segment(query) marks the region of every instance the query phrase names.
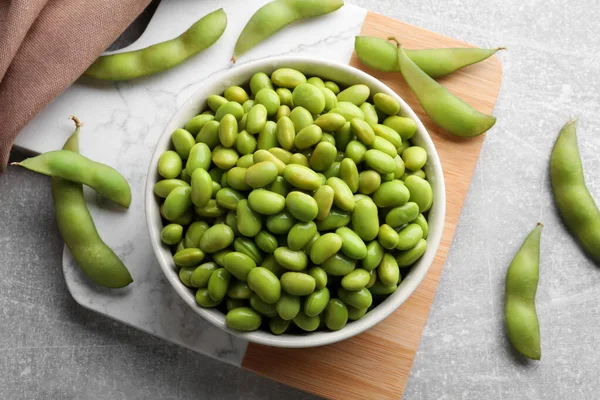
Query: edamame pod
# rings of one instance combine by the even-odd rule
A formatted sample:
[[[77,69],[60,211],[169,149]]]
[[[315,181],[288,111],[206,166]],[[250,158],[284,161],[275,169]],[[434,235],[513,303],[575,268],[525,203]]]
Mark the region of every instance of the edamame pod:
[[[529,234],[513,259],[507,271],[505,287],[505,322],[508,336],[513,347],[523,355],[528,358],[540,361],[541,355],[539,321],[536,313],[535,302],[539,276],[539,266],[540,238],[543,224],[538,224]]]

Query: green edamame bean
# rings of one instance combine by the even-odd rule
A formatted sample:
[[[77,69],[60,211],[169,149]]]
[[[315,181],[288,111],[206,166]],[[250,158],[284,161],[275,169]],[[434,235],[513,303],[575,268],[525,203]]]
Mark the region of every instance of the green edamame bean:
[[[200,239],[199,248],[206,253],[214,253],[224,249],[233,243],[234,239],[234,234],[232,229],[228,226],[224,224],[218,224],[212,226],[206,230]]]
[[[365,170],[359,173],[359,179],[358,192],[366,195],[370,194],[376,191],[380,187],[381,183],[381,178],[380,174],[372,170]]]
[[[373,130],[369,124],[365,120],[357,118],[353,118],[350,122],[352,131],[356,136],[360,142],[367,146],[371,146],[375,138],[375,134]]]
[[[276,70],[272,73],[271,78],[272,82],[279,87],[293,89],[297,86],[303,83],[307,83],[307,77],[299,71],[289,68],[281,68]]]
[[[166,219],[170,221],[174,221],[182,215],[186,210],[190,208],[192,204],[191,195],[191,187],[179,187],[172,190],[169,194],[165,200],[163,212]]]
[[[212,154],[210,149],[208,145],[204,143],[195,143],[191,148],[186,164],[186,171],[190,177],[196,169],[200,168],[206,170],[210,168]]]
[[[191,133],[184,129],[178,128],[173,132],[171,136],[171,140],[175,148],[175,150],[182,159],[183,160],[187,159],[191,149],[195,144],[195,140]]]
[[[252,258],[245,254],[240,252],[234,251],[226,254],[223,259],[223,267],[232,275],[237,279],[241,281],[247,281],[249,272],[255,268],[256,268],[256,264]]]
[[[323,92],[317,87],[309,83],[302,83],[295,87],[292,93],[292,99],[294,106],[298,106],[303,107],[313,114],[320,114],[325,109],[325,98]]]
[[[193,135],[197,135],[205,124],[210,121],[214,120],[214,115],[210,114],[201,114],[196,116],[191,119],[185,124],[184,129],[191,133]]]
[[[251,297],[252,292],[247,282],[236,280],[231,281],[227,292],[227,296],[233,299],[240,300],[245,300]]]
[[[202,217],[214,218],[222,216],[226,214],[227,210],[223,208],[218,205],[215,199],[210,199],[207,204],[203,207],[196,207],[195,210],[196,214]]]
[[[298,106],[293,108],[289,116],[294,126],[296,132],[298,132],[304,128],[313,124],[313,119],[312,115],[308,110],[303,107]]]
[[[382,247],[389,250],[394,249],[398,243],[399,239],[398,234],[390,225],[384,224],[379,227],[378,240]]]
[[[246,182],[246,178],[247,168],[237,167],[232,167],[227,173],[223,175],[227,180],[227,185],[233,189],[240,191],[250,190],[250,186]]]
[[[279,213],[268,217],[266,221],[266,226],[269,231],[275,234],[283,234],[289,231],[293,226],[296,222],[296,220],[288,210],[285,210]]]
[[[254,162],[257,163],[264,161],[270,161],[276,164],[277,165],[279,174],[282,174],[286,164],[279,159],[274,155],[268,151],[263,149],[259,150],[257,150],[254,154]]]
[[[312,262],[316,264],[322,264],[326,260],[335,254],[341,249],[342,245],[342,238],[338,235],[334,233],[326,233],[318,238],[313,244],[310,253],[310,257]]]
[[[317,232],[315,235],[307,244],[303,249],[304,252],[308,254],[310,254],[310,250],[312,249],[312,246],[317,239],[321,236],[319,232],[317,230]]]
[[[345,150],[346,156],[354,161],[358,166],[363,160],[367,151],[366,146],[362,143],[356,140],[351,140],[347,145]]]
[[[351,259],[342,253],[338,252],[324,261],[321,267],[325,270],[327,274],[335,276],[344,276],[354,270],[356,266],[355,260]]]
[[[419,214],[415,220],[412,222],[420,226],[423,232],[423,239],[427,239],[428,233],[428,223],[426,219],[423,214]]]
[[[363,104],[368,98],[370,94],[370,90],[369,87],[363,84],[357,84],[352,86],[351,86],[337,94],[337,100],[340,102],[349,102],[357,106]]]
[[[287,88],[280,87],[282,88],[276,88],[276,92],[280,99],[280,104],[288,107],[293,107],[292,96],[292,92]]]
[[[528,235],[513,259],[506,274],[505,291],[506,295],[505,308],[505,321],[507,333],[510,341],[514,348],[527,358],[537,360],[541,358],[539,322],[536,312],[535,301],[539,277],[539,266],[540,238],[543,224],[538,224]]]
[[[207,262],[202,264],[195,268],[190,278],[190,286],[197,288],[206,288],[209,280],[212,274],[218,267],[216,263],[212,262]]]
[[[265,215],[272,215],[281,212],[286,206],[286,198],[276,193],[263,189],[255,189],[248,195],[248,203],[253,210]]]
[[[294,125],[291,119],[287,116],[282,116],[277,122],[276,136],[278,141],[282,148],[287,150],[291,150],[294,148],[295,130]]]
[[[239,157],[239,156],[236,150],[230,148],[226,148],[219,145],[214,148],[212,152],[212,162],[219,168],[224,170],[228,170],[234,167]]]
[[[405,181],[407,177],[412,176],[416,176],[422,179],[426,179],[426,174],[423,170],[419,170],[417,171],[409,171],[405,173],[402,177],[402,180]]]
[[[215,113],[215,121],[221,121],[224,116],[230,114],[234,116],[237,121],[240,121],[245,113],[241,104],[232,101],[228,101],[228,102],[220,106]]]
[[[394,180],[395,178],[395,174],[393,173],[389,173],[387,174],[381,174],[381,178],[382,182],[389,182]]]
[[[249,307],[240,307],[229,311],[226,316],[226,323],[229,328],[234,329],[241,331],[253,331],[259,328],[262,322],[261,316],[255,311]]]
[[[176,223],[185,226],[190,224],[194,217],[192,208],[188,208],[179,217],[169,222],[171,222]],[[161,215],[166,219],[164,215],[164,208],[162,208],[161,211]]]
[[[373,143],[371,144],[371,148],[377,150],[381,151],[386,154],[393,158],[394,158],[399,155],[398,154],[396,149],[392,143],[381,137],[375,135]]]
[[[358,107],[363,111],[364,116],[364,120],[370,125],[376,125],[378,122],[378,117],[377,112],[375,108],[371,103],[365,102]]]
[[[225,30],[227,23],[227,17],[222,8],[203,17],[190,26],[187,30],[177,37],[142,49],[103,56],[98,57],[94,63],[83,74],[98,79],[119,81],[133,79],[165,71],[181,63],[185,60],[209,47],[219,39]]]
[[[464,137],[473,137],[481,134],[488,130],[495,124],[496,120],[495,116],[481,113],[454,95],[420,69],[405,53],[401,45],[399,46],[398,55],[398,61],[402,74],[408,85],[415,94],[424,111],[440,127],[457,136]]]
[[[373,101],[378,110],[382,111],[384,114],[391,115],[397,115],[400,111],[400,103],[396,99],[389,95],[382,93],[378,93],[373,96]]]
[[[369,199],[365,199],[358,202],[354,208],[351,218],[354,232],[364,241],[371,241],[377,236],[379,229],[379,224],[378,211],[377,207],[373,201]]]
[[[313,124],[311,124],[303,128],[298,131],[294,139],[294,145],[299,149],[307,149],[311,147],[320,142],[322,138],[322,131],[320,127]]]
[[[242,87],[238,86],[229,86],[224,92],[224,97],[229,101],[233,101],[237,102],[241,104],[242,104],[250,99],[247,93]]]
[[[188,183],[180,179],[162,179],[155,184],[153,190],[156,196],[163,198],[166,198],[173,189],[177,187],[185,187],[190,185]]]
[[[313,123],[318,126],[325,132],[334,132],[338,130],[343,127],[347,123],[344,117],[338,114],[333,114],[329,113],[325,114],[319,116]]]
[[[273,254],[269,254],[264,260],[261,265],[263,267],[268,269],[272,272],[279,278],[282,274],[286,272],[286,269],[280,266],[275,259]]]
[[[209,227],[207,223],[203,221],[194,221],[187,229],[185,234],[185,238],[184,248],[195,248],[199,247],[199,243],[200,239],[205,232]]]
[[[239,236],[234,241],[234,250],[242,253],[248,255],[258,266],[263,260],[263,255],[258,247],[253,240]]]
[[[367,249],[365,244],[358,234],[354,231],[346,227],[341,227],[336,230],[336,234],[341,237],[342,241],[341,251],[349,257],[353,259],[359,260],[365,258],[367,253]]]
[[[367,200],[371,200],[371,198],[369,196],[361,194],[356,194],[354,195],[355,203],[356,203],[360,201],[365,199]]]
[[[398,250],[407,250],[412,248],[421,240],[423,236],[423,232],[421,228],[418,224],[411,223],[398,232],[398,242],[395,248]]]
[[[413,221],[419,214],[419,207],[416,203],[412,202],[408,202],[402,206],[396,207],[388,212],[385,218],[385,222],[393,228],[398,228],[409,222]]]
[[[203,207],[207,205],[212,196],[212,188],[213,190],[212,180],[209,174],[206,170],[201,168],[197,168],[192,174],[191,181],[191,190],[190,194],[192,203],[197,207]]]
[[[332,144],[327,142],[319,142],[315,148],[309,160],[309,163],[313,170],[318,171],[324,171],[332,165],[337,155],[337,151],[336,147]]]
[[[301,271],[305,270],[308,264],[308,259],[306,254],[302,251],[294,251],[287,247],[280,247],[275,250],[273,254],[278,264],[288,270],[295,271]]]
[[[211,120],[204,125],[199,132],[196,137],[196,143],[204,143],[211,149],[215,148],[219,143],[219,137],[218,133],[219,123],[218,121]]]
[[[313,267],[308,270],[308,274],[314,278],[315,280],[316,289],[322,289],[326,287],[328,282],[328,279],[327,274],[323,268],[316,266],[314,267]]]
[[[396,260],[398,264],[401,268],[410,266],[420,258],[424,253],[427,247],[427,243],[425,239],[420,239],[414,247],[408,250],[404,251],[398,253]]]
[[[324,83],[322,79],[318,77],[314,76],[316,77],[312,77],[308,78],[307,83],[313,85],[317,87],[324,87]]]
[[[272,86],[271,80],[266,74],[262,72],[258,72],[253,75],[250,80],[249,84],[252,94],[255,95],[262,89],[265,88],[273,89],[273,84]]]
[[[394,159],[389,155],[379,150],[373,149],[369,149],[364,154],[364,158],[368,166],[372,169],[381,174],[387,174],[395,172],[396,166]]]
[[[237,206],[240,200],[245,198],[242,193],[230,188],[223,188],[217,192],[216,197],[216,201],[218,205],[226,209],[231,210],[237,210]]]
[[[269,328],[273,334],[278,335],[285,333],[285,331],[289,328],[290,322],[289,320],[284,320],[278,316],[276,316],[269,319]]]
[[[395,286],[398,282],[400,275],[398,264],[392,254],[388,253],[384,253],[382,260],[377,268],[377,273],[379,280],[383,285],[388,287]]]
[[[285,164],[289,164],[290,160],[291,160],[292,154],[291,152],[280,147],[273,147],[268,150],[268,151],[280,160]]]
[[[339,177],[344,181],[351,191],[353,194],[358,190],[359,182],[359,175],[357,167],[355,163],[352,159],[348,158],[344,158],[340,163],[340,168]]]
[[[380,263],[383,257],[384,252],[383,248],[378,241],[374,240],[367,244],[367,255],[362,262],[362,266],[365,270],[370,271],[374,270]]]
[[[335,192],[332,187],[327,185],[323,185],[316,190],[313,196],[317,204],[318,210],[317,214],[316,219],[320,220],[324,220],[329,214],[334,200]]]
[[[158,171],[161,176],[168,179],[173,179],[178,177],[181,172],[182,168],[182,161],[180,156],[174,151],[169,150],[160,155],[158,166]]]
[[[340,210],[332,207],[329,213],[325,218],[326,219],[316,221],[316,224],[319,231],[325,231],[334,230],[340,227],[346,226],[349,222],[350,224],[351,216],[350,212]]]
[[[213,308],[217,306],[222,302],[220,301],[216,301],[212,299],[209,295],[208,290],[207,288],[201,288],[196,291],[196,293],[195,298],[197,303],[202,307],[207,308]]]
[[[415,203],[418,205],[420,212],[424,212],[428,211],[431,207],[433,202],[433,195],[431,186],[428,181],[415,175],[409,176],[404,180],[404,184],[405,184],[410,193],[410,201]]]
[[[345,124],[335,132],[336,146],[337,150],[341,152],[346,151],[348,144],[353,140],[354,136],[352,132],[350,122],[345,122]],[[331,113],[327,115],[339,115],[337,114],[331,114]],[[366,152],[366,147],[365,150]]]
[[[366,269],[359,268],[352,271],[342,278],[341,282],[341,286],[345,289],[349,291],[357,291],[362,289],[366,287],[369,282],[371,278],[371,274]]]
[[[255,236],[255,242],[258,247],[263,251],[267,253],[272,254],[278,247],[278,242],[277,238],[268,231],[262,230],[259,234]]]
[[[315,281],[313,277],[305,273],[301,272],[286,272],[281,276],[280,281],[281,285],[284,291],[291,295],[296,296],[306,296],[312,293],[315,289]]]
[[[162,230],[160,236],[162,242],[168,245],[174,245],[178,243],[182,239],[183,231],[183,227],[178,224],[171,223],[165,226]],[[316,232],[316,225],[315,230]]]
[[[328,88],[330,90],[335,94],[337,95],[340,91],[340,89],[336,82],[330,81],[325,81],[324,83],[324,87]]]
[[[354,104],[350,102],[344,101],[338,101],[335,107],[328,112],[330,113],[334,113],[342,115],[347,121],[351,121],[353,118],[364,119],[364,113],[359,107]]]
[[[237,162],[236,163],[236,167],[244,168],[248,168],[253,165],[254,165],[254,161],[252,152],[249,154],[244,154],[243,156],[239,157]],[[239,139],[242,134],[247,135],[252,138],[254,137],[244,131],[242,131],[238,137],[238,139],[236,143],[236,148],[238,143],[239,145],[240,140]],[[239,148],[238,151],[239,153]]]
[[[316,200],[309,195],[298,191],[292,191],[285,197],[285,205],[288,211],[298,220],[306,222],[311,221],[317,216],[318,210],[318,206]]]
[[[417,171],[421,169],[426,164],[427,158],[427,153],[425,149],[419,146],[411,146],[403,151],[402,156],[403,161],[406,168],[412,171]]]
[[[368,309],[369,308],[358,308],[350,306],[347,306],[348,312],[348,319],[352,321],[353,321],[357,320],[361,318],[367,313]]]
[[[304,307],[303,309],[305,314],[310,317],[314,317],[320,315],[324,311],[328,304],[330,299],[330,294],[329,289],[325,287],[326,288],[316,290],[307,297],[304,302]]]
[[[224,266],[224,257],[228,254],[233,251],[231,248],[225,248],[225,249],[215,252],[212,256],[213,261],[218,265],[222,267]]]
[[[268,161],[263,161],[258,163],[254,164],[247,169],[245,176],[246,183],[253,188],[261,188],[266,186],[270,184],[275,180],[278,175],[279,171],[277,166],[274,162]],[[276,211],[278,212],[282,210]]]
[[[372,297],[371,293],[368,289],[364,288],[357,291],[350,291],[342,287],[338,289],[338,297],[347,305],[357,308],[367,308],[371,306],[372,302]]]
[[[341,209],[345,211],[352,211],[355,207],[353,194],[351,190],[345,182],[339,178],[335,177],[327,178],[327,185],[332,187],[334,190],[334,204]]]
[[[324,183],[322,184],[325,184],[327,179],[333,177],[339,177],[340,173],[340,166],[341,162],[336,161],[332,163],[332,164],[328,169],[323,172],[323,174],[326,178]]]
[[[388,182],[384,182],[374,193],[372,198],[376,205],[381,208],[402,206],[408,202],[410,197],[410,193],[407,187],[400,180],[393,180]]]
[[[287,117],[291,114],[291,110],[287,105],[283,105],[283,103],[277,110],[276,114],[275,115],[275,121],[280,121],[278,120],[285,116]]]
[[[238,135],[236,140],[235,147],[238,152],[244,156],[240,157],[236,163],[236,166],[243,167],[248,167],[253,164],[253,153],[257,147],[257,139],[245,130],[242,130]]]
[[[209,297],[214,301],[221,302],[225,296],[231,279],[231,275],[228,271],[223,268],[217,268],[211,275],[209,279],[207,288]]]
[[[237,212],[238,224],[238,229],[241,234],[248,237],[253,237],[257,235],[260,231],[262,227],[262,219],[259,213],[250,207],[248,200],[244,199],[238,202]]]
[[[385,125],[381,124],[376,124],[371,126],[377,138],[378,137],[386,140],[393,145],[396,150],[402,145],[402,139],[398,133],[393,129]]]
[[[325,106],[323,112],[326,113],[333,109],[337,104],[337,99],[335,94],[329,89],[324,87],[319,87],[321,88],[317,88],[323,93],[325,101]]]
[[[228,102],[228,100],[222,96],[213,94],[209,95],[207,99],[207,103],[209,107],[213,112],[217,111],[219,107]]]
[[[297,316],[300,311],[301,307],[300,298],[297,296],[293,296],[283,291],[280,298],[277,302],[276,307],[277,312],[280,318],[284,320],[291,320]]]
[[[200,249],[196,248],[187,248],[177,252],[173,257],[175,264],[179,267],[189,267],[197,265],[203,260],[205,256],[204,252]]]
[[[242,103],[242,106],[245,113],[247,114],[256,103],[253,99],[248,99]]]
[[[219,124],[219,128],[218,133],[220,142],[223,147],[230,148],[234,146],[236,142],[238,134],[238,123],[234,115],[230,114],[226,114],[221,120]]]
[[[277,124],[272,121],[267,121],[265,125],[258,135],[257,144],[257,149],[267,150],[273,147],[277,147],[279,144],[277,140],[276,132],[277,128]]]
[[[251,290],[255,292],[263,301],[269,304],[277,303],[281,296],[281,286],[278,278],[269,270],[263,267],[257,267],[252,269],[247,276],[248,284]]]
[[[394,178],[396,179],[400,179],[404,177],[405,171],[405,167],[404,162],[400,156],[401,155],[397,155],[394,159],[396,166],[396,168],[394,174]]]
[[[381,281],[377,280],[369,290],[370,291],[372,295],[379,296],[387,296],[395,292],[397,288],[397,287],[396,283],[390,286],[385,286]]]
[[[265,188],[268,188],[266,189],[272,192],[277,193],[285,197],[292,189],[291,185],[281,176],[277,176],[273,182]]]
[[[319,316],[310,317],[306,315],[302,310],[293,320],[294,324],[304,331],[309,332],[315,331],[320,325],[320,320]]]
[[[389,116],[384,120],[383,125],[391,128],[400,135],[402,141],[406,141],[413,137],[416,132],[416,123],[410,118],[398,116]]]
[[[317,228],[314,222],[311,221],[307,222],[299,222],[294,225],[290,230],[287,236],[287,242],[288,246],[291,250],[296,251],[300,250],[306,246],[311,239],[315,236],[317,232]]]
[[[227,311],[230,311],[234,309],[247,306],[247,302],[243,301],[245,300],[237,299],[227,298],[226,303],[226,307]]]
[[[335,139],[333,135],[329,133],[323,133],[322,136],[322,138],[320,142],[326,142],[331,144],[335,146]],[[337,155],[336,153],[336,157],[337,159]],[[336,151],[337,153],[337,148]]]
[[[347,324],[348,318],[348,309],[344,303],[339,299],[331,299],[328,304],[325,310],[325,315],[324,320],[326,325],[329,330],[336,331],[341,329]]]
[[[266,108],[268,117],[274,115],[281,104],[280,99],[276,92],[271,88],[263,88],[257,92],[255,96],[255,102],[262,105]]]

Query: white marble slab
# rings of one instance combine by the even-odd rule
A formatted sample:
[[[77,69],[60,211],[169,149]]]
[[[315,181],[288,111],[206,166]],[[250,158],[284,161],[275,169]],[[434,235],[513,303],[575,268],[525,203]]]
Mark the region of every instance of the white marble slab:
[[[85,123],[80,138],[82,154],[117,168],[132,185],[133,199],[130,210],[124,211],[86,190],[89,206],[100,234],[123,260],[134,276],[134,283],[124,290],[106,290],[91,285],[75,264],[66,248],[63,257],[64,274],[70,292],[79,304],[149,333],[232,364],[240,365],[247,343],[226,334],[201,319],[179,298],[163,276],[151,248],[144,217],[143,193],[149,160],[155,143],[174,112],[203,82],[228,68],[236,68],[230,62],[236,39],[249,18],[266,0],[227,1],[219,0],[199,1],[171,0],[161,2],[145,32],[133,45],[119,51],[138,49],[175,36],[200,17],[222,6],[228,15],[228,27],[216,45],[174,69],[158,75],[129,82],[116,83],[100,83],[82,79],[69,88],[26,126],[16,141],[15,145],[37,152],[59,149],[74,128],[67,117],[73,113]],[[360,31],[367,10],[350,5],[346,5],[335,13],[291,26],[257,46],[238,60],[239,64],[266,57],[285,54],[308,55],[348,63],[353,50],[353,39]]]

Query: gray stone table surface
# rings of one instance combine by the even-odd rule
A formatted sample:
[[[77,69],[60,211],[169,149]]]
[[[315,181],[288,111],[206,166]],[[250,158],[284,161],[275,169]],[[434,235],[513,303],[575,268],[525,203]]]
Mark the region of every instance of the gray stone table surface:
[[[477,0],[351,0],[355,4],[431,30],[483,46],[506,46],[510,49],[500,55],[505,73],[496,109],[498,123],[485,140],[458,227],[405,392],[405,399],[593,399],[600,388],[596,373],[600,367],[598,351],[600,312],[600,270],[580,252],[559,221],[550,193],[547,170],[549,153],[559,128],[571,117],[579,117],[579,141],[590,192],[600,200],[600,128],[596,127],[600,96],[600,57],[598,53],[600,8],[594,0],[567,3],[559,0]],[[306,399],[312,396],[170,344],[78,307],[66,290],[61,267],[62,244],[55,226],[48,179],[17,168],[10,168],[0,179],[0,399]],[[542,362],[527,362],[513,354],[505,338],[502,321],[504,272],[525,235],[539,220],[544,222],[541,275],[537,301],[540,318],[543,355]],[[138,36],[152,11],[148,11],[121,39]],[[24,156],[14,152],[14,160]]]

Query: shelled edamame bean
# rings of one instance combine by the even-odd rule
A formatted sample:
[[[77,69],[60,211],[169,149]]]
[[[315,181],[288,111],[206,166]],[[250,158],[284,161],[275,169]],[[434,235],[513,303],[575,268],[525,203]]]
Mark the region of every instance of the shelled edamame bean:
[[[410,142],[417,128],[412,120],[397,115],[401,107],[395,98],[383,93],[372,93],[368,86],[360,84],[348,87],[289,68],[281,68],[268,75],[262,72],[254,75],[247,85],[231,86],[222,93],[209,96],[206,108],[172,135],[172,148],[163,154],[159,167],[160,180],[155,185],[156,199],[161,202],[164,227],[161,237],[164,244],[171,247],[176,267],[184,284],[195,291],[198,305],[223,311],[229,328],[247,331],[264,329],[276,334],[295,331],[336,330],[361,317],[395,291],[413,264],[418,261],[427,249],[427,215],[433,204],[433,190],[427,179],[427,150]]]

